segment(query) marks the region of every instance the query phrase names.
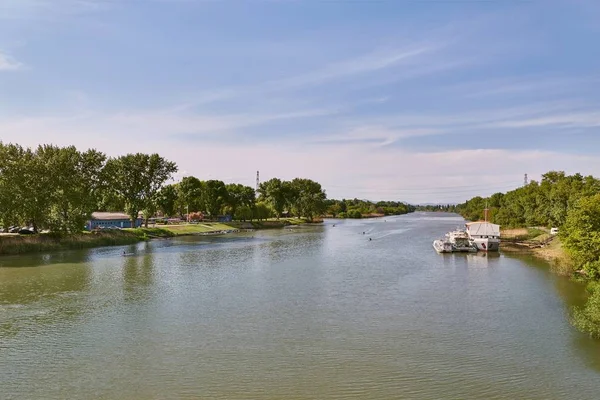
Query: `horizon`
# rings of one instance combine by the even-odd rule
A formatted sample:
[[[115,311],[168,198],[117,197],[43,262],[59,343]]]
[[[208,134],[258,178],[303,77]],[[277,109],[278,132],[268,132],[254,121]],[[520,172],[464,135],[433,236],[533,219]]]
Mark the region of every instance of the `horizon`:
[[[0,9],[0,141],[34,147],[39,144],[74,145],[81,150],[94,148],[112,157],[134,152],[157,153],[179,165],[176,181],[187,175],[254,186],[257,169],[263,181],[276,177],[287,180],[302,176],[320,182],[331,199],[354,198],[422,204],[457,204],[477,195],[483,197],[521,187],[525,175],[539,182],[543,173],[554,170],[600,176],[599,102],[600,54],[590,50],[599,38],[600,5],[590,0],[537,2],[337,2],[207,1],[3,0]]]

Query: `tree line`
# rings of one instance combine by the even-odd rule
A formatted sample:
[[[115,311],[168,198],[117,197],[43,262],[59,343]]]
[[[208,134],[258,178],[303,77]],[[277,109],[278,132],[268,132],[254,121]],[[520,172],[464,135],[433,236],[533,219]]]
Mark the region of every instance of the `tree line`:
[[[201,212],[213,217],[222,214],[231,215],[234,219],[243,221],[257,219],[264,219],[272,217],[280,218],[283,214],[306,218],[311,220],[323,214],[326,194],[319,183],[309,179],[299,178],[288,181],[273,178],[260,184],[257,192],[251,187],[236,183],[226,184],[219,180],[202,181],[194,176],[185,177],[178,183],[164,186],[158,194],[157,203],[160,210],[164,215],[182,215],[192,212],[196,213]]]
[[[475,197],[456,207],[457,212],[469,220],[483,219],[483,211],[487,206],[489,210],[488,218],[492,222],[507,227],[530,227],[534,226],[557,227],[563,245],[578,268],[582,268],[590,278],[600,279],[600,180],[592,176],[584,176],[580,174],[568,175],[561,171],[551,171],[543,175],[539,182],[534,180],[527,185],[505,193],[497,193],[487,198]]]
[[[361,218],[373,215],[400,215],[412,212],[416,209],[412,206],[405,203],[393,201],[385,201],[373,202],[366,200],[361,200],[354,198],[356,199],[327,200],[326,205],[327,205],[326,214],[336,218]]]
[[[326,194],[319,183],[308,179],[297,178],[291,181],[283,181],[275,178],[260,184],[257,197],[254,188],[236,183],[226,184],[219,180],[202,181],[194,177],[185,177],[178,183],[166,184],[178,170],[177,165],[157,154],[136,153],[117,157],[110,157],[96,150],[79,151],[74,146],[60,147],[52,145],[41,145],[33,149],[14,144],[0,143],[0,222],[3,227],[29,225],[37,232],[42,228],[57,232],[80,232],[94,211],[124,211],[132,221],[143,215],[146,221],[158,213],[167,216],[182,216],[189,213],[204,213],[212,218],[225,213],[241,220],[264,219],[273,216],[279,217],[285,212],[311,220],[325,212]]]
[[[424,205],[420,205],[416,206],[416,211],[435,212],[456,212],[456,205],[452,204],[428,204]]]

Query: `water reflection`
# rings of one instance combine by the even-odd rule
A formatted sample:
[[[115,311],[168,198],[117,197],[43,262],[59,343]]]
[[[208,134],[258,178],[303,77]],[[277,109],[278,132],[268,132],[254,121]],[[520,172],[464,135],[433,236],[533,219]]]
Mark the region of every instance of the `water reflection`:
[[[600,343],[577,333],[568,325],[565,310],[579,300],[582,288],[526,260],[491,253],[438,255],[431,247],[431,240],[456,226],[456,216],[417,215],[370,221],[339,221],[332,227],[256,232],[249,235],[183,238],[80,252],[82,262],[72,263],[66,254],[60,263],[35,258],[10,263],[32,266],[24,268],[0,268],[0,393],[17,398],[95,398],[166,398],[261,399],[265,398],[328,399],[353,398],[385,400],[392,398],[436,399],[443,398],[593,398],[597,393]],[[45,311],[47,320],[38,319],[31,313]]]
[[[58,264],[66,264],[85,263],[90,261],[90,253],[94,250],[76,250],[72,251],[64,251],[49,253],[36,253],[23,255],[7,256],[0,256],[0,269],[5,268],[30,267],[31,266],[46,266]]]
[[[84,297],[90,291],[91,271],[87,264],[55,263],[45,264],[38,268],[27,267],[15,268],[0,268],[0,338],[16,337],[20,333],[26,333],[31,327],[59,323],[79,318],[86,311]],[[67,259],[85,259],[87,258],[74,256]]]
[[[125,256],[122,270],[123,278],[123,288],[126,301],[136,301],[149,297],[149,288],[155,283],[155,275],[153,257],[153,253],[149,252],[140,256]]]

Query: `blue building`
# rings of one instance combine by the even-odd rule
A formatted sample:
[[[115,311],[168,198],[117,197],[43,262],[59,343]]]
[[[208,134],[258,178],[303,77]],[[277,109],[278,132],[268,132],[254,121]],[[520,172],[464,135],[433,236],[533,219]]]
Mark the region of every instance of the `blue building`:
[[[89,230],[100,229],[129,228],[133,227],[130,218],[127,214],[119,212],[93,212],[91,218],[88,222],[86,228]],[[139,228],[142,224],[142,219],[138,217],[135,222],[134,226]]]

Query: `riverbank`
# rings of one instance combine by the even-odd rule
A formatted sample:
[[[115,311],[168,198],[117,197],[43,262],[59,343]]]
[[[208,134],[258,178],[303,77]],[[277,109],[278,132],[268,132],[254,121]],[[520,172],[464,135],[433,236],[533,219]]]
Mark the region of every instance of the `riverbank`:
[[[288,218],[277,220],[253,221],[242,222],[238,221],[224,223],[214,222],[174,225],[167,225],[145,228],[106,230],[63,235],[51,234],[25,235],[0,235],[0,255],[15,255],[39,252],[43,252],[133,244],[142,241],[154,239],[164,239],[181,236],[202,235],[211,235],[240,232],[249,230],[280,229],[288,226],[310,224],[306,220],[298,218]],[[314,221],[313,224],[319,224],[319,221]]]
[[[132,244],[146,239],[143,234],[118,230],[111,230],[109,231],[84,233],[64,235],[45,234],[31,235],[6,235],[0,236],[0,255],[15,255],[39,252],[47,252],[61,250],[78,249],[109,246]]]
[[[575,268],[570,258],[563,247],[559,237],[549,234],[545,228],[519,228],[513,229],[501,230],[502,237],[501,248],[504,252],[529,254],[549,262],[551,266],[552,271],[560,275],[571,276],[575,273]]]

